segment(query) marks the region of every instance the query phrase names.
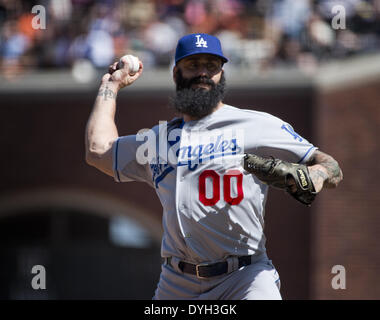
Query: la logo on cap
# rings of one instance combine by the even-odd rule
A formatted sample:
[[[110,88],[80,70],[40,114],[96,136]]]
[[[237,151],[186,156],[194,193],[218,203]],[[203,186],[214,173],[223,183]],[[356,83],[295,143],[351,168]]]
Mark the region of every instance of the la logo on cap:
[[[198,47],[202,47],[206,48],[208,47],[207,45],[207,41],[204,40],[201,36],[202,35],[195,35],[195,36],[197,39],[196,44],[195,42],[197,48]]]

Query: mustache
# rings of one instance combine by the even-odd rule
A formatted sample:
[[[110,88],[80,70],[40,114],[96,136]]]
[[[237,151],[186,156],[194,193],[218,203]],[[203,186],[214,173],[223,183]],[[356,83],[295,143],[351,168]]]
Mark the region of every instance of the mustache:
[[[199,76],[199,77],[192,78],[190,81],[190,85],[195,84],[206,84],[215,85],[214,81],[208,78],[203,76]]]
[[[205,76],[199,76],[189,79],[185,79],[181,76],[178,78],[180,78],[177,84],[177,90],[180,89],[190,89],[193,84],[208,84],[212,86],[214,88],[216,85],[214,81],[209,78]]]

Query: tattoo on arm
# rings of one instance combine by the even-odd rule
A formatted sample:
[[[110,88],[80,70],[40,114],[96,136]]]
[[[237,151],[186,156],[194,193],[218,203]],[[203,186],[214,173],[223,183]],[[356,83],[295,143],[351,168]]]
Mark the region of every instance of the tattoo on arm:
[[[309,171],[310,177],[314,185],[315,191],[319,192],[323,187],[325,185],[325,181],[327,181],[328,177],[327,173],[324,171],[323,171],[317,167],[312,167],[314,166],[310,167],[309,166]]]
[[[330,156],[320,151],[316,150],[306,165],[312,166],[313,165],[319,165],[323,166],[326,170],[327,174],[321,170],[313,170],[313,173],[317,175],[324,180],[327,187],[336,187],[341,180],[343,179],[343,175],[341,170],[337,161]]]
[[[100,88],[98,95],[99,96],[103,96],[105,101],[108,101],[107,98],[114,99],[116,99],[116,93],[114,92],[106,86],[106,88]]]
[[[321,170],[319,169],[313,171],[312,172],[316,178],[321,179],[323,180],[321,181],[324,181],[328,179],[329,178],[327,174]]]

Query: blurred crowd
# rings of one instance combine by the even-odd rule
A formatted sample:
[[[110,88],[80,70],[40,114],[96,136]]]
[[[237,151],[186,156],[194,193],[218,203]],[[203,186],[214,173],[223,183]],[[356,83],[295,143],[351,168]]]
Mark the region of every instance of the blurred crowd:
[[[360,53],[379,51],[380,45],[380,0],[196,0],[41,0],[37,1],[7,0],[0,0],[0,61],[2,73],[13,73],[18,71],[54,68],[78,68],[80,74],[83,68],[105,69],[111,62],[127,53],[137,55],[144,63],[145,68],[170,67],[173,62],[173,56],[178,38],[185,34],[202,32],[214,34],[220,38],[226,56],[230,58],[230,65],[261,71],[278,66],[296,66],[307,71],[317,67],[320,62],[335,58],[342,58]],[[33,13],[32,8],[36,5],[44,6],[46,13],[46,23],[44,29],[33,28],[33,21],[43,28],[43,20],[35,20],[40,11]]]

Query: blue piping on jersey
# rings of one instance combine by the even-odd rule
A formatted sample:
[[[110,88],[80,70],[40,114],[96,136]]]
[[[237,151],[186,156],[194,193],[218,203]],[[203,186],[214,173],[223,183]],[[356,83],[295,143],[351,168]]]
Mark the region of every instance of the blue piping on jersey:
[[[158,184],[165,178],[167,174],[174,170],[174,168],[173,167],[169,167],[165,169],[160,176],[158,176],[155,180],[155,187],[158,188]]]
[[[306,157],[313,148],[317,148],[315,146],[311,146],[313,147],[310,147],[303,157],[297,162],[300,163],[306,158]]]
[[[119,139],[121,138],[118,138],[116,142],[115,158],[115,168],[116,174],[118,181],[119,182],[120,182],[120,178],[118,170],[118,153]]]

